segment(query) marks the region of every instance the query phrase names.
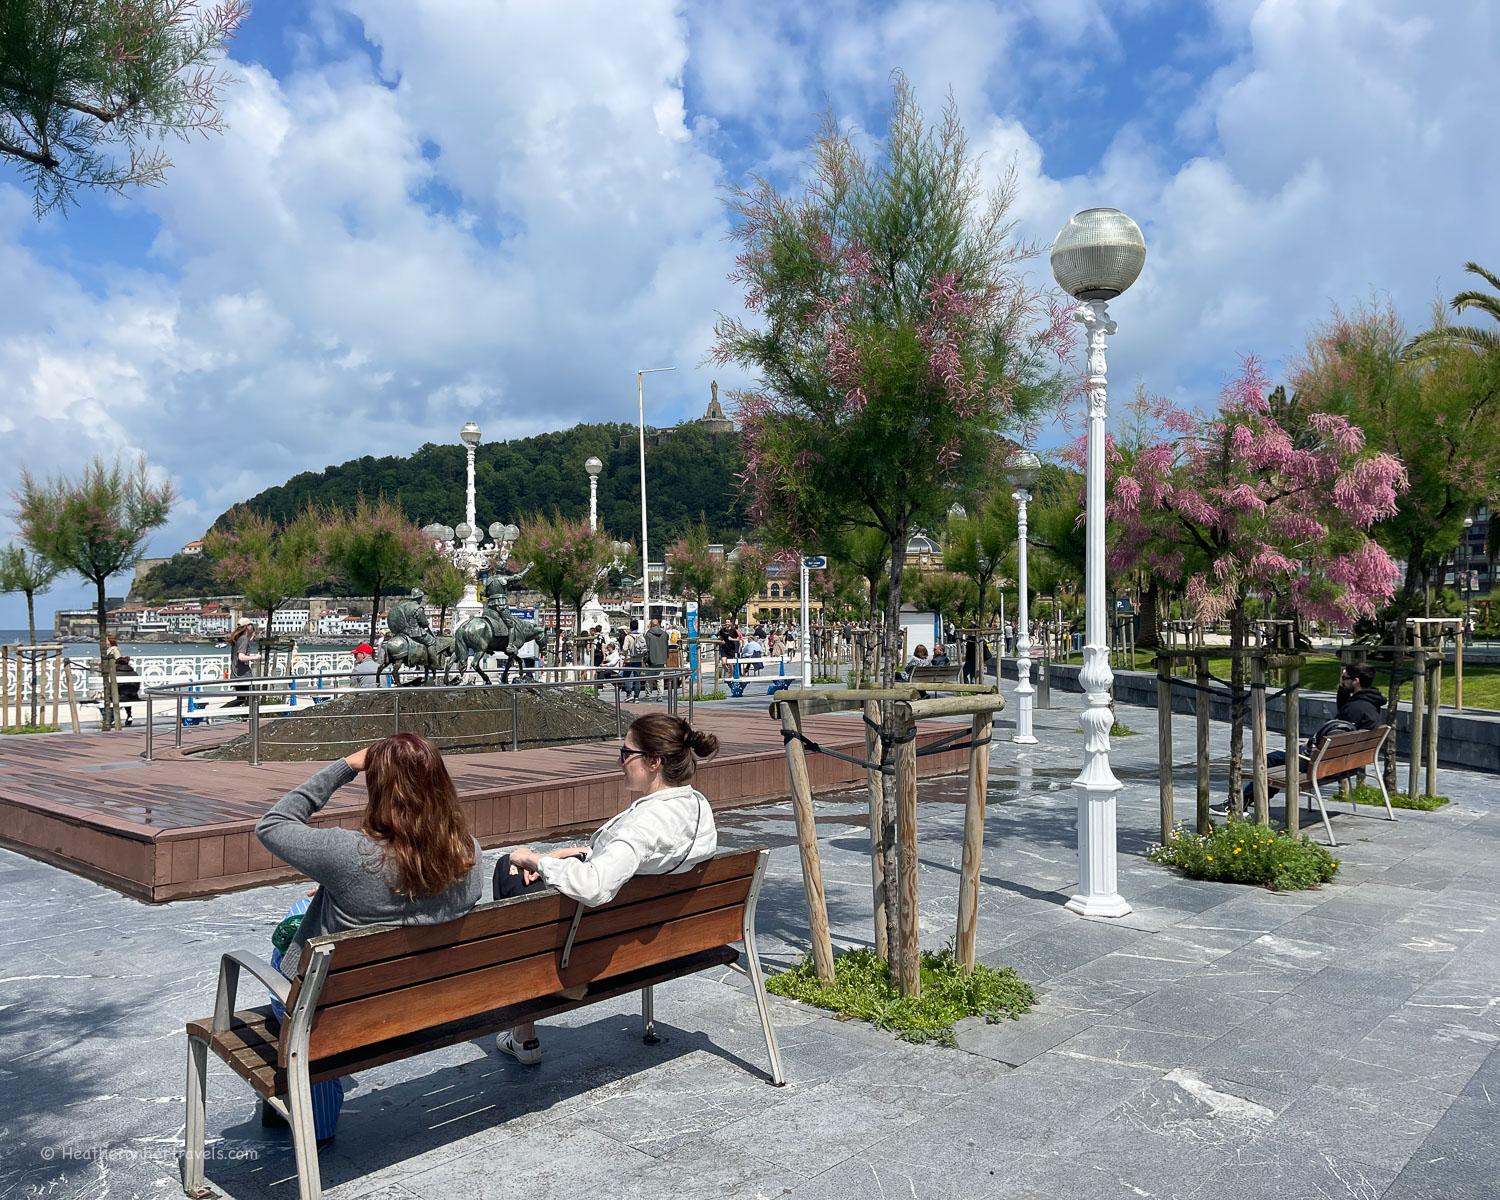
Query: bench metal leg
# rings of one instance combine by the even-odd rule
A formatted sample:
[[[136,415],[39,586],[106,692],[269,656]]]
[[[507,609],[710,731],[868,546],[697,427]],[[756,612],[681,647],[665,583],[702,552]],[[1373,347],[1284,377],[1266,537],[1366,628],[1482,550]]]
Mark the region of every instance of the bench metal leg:
[[[184,1157],[183,1164],[183,1192],[196,1200],[211,1194],[205,1185],[204,1168],[206,1069],[208,1045],[203,1040],[189,1037],[188,1045]]]
[[[1312,790],[1328,836],[1330,848],[1337,845],[1331,826],[1328,813],[1317,781],[1315,778],[1311,784]]]
[[[641,1007],[643,1031],[643,1042],[647,1044],[656,1044],[660,1042],[660,1038],[655,1034],[654,1015],[654,994],[652,986],[646,986],[641,993]]]
[[[1387,819],[1393,821],[1397,820],[1394,814],[1390,800],[1389,794],[1384,781],[1382,772],[1376,772],[1375,776],[1379,785],[1388,815]]]
[[[773,1084],[778,1087],[785,1086],[785,1081],[770,1015],[768,1002],[754,934],[754,903],[747,907],[742,934],[746,955],[746,974],[749,979],[765,1037],[770,1065],[770,1072]]]
[[[321,1181],[317,1152],[316,1131],[311,1099],[310,1077],[305,1059],[294,1054],[289,1065],[287,1102],[294,1146],[301,1200],[322,1200]]]

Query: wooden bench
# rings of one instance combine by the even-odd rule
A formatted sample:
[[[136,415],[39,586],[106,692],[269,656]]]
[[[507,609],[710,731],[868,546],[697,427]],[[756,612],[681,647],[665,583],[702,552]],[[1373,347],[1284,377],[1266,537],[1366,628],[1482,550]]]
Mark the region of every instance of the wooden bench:
[[[190,1197],[212,1196],[204,1177],[206,1054],[211,1050],[291,1124],[302,1200],[321,1197],[310,1090],[313,1083],[358,1072],[639,990],[645,1041],[654,1043],[653,986],[723,964],[748,975],[763,1027],[774,1085],[784,1082],[755,944],[755,910],[769,851],[757,848],[720,854],[683,874],[635,877],[609,904],[591,910],[553,890],[480,905],[464,916],[445,924],[374,927],[308,939],[293,981],[253,954],[223,954],[213,1016],[187,1023],[188,1063],[183,1188]],[[236,990],[242,969],[268,987],[286,1008],[279,1026],[268,1007],[236,1011]]]
[[[912,666],[907,672],[907,682],[920,685],[939,685],[945,683],[957,684],[961,682],[962,668],[961,664],[938,665]],[[941,690],[941,687],[934,687],[933,690]]]
[[[1306,770],[1299,772],[1296,796],[1288,796],[1287,803],[1300,803],[1301,794],[1308,790],[1315,800],[1327,832],[1330,846],[1337,846],[1323,798],[1321,785],[1350,777],[1369,767],[1375,767],[1382,747],[1391,728],[1383,725],[1374,729],[1349,731],[1332,734],[1319,744]],[[1287,790],[1288,766],[1280,766],[1267,771],[1267,789]],[[1396,820],[1381,772],[1377,769],[1374,773],[1386,805],[1389,820]],[[1352,811],[1357,812],[1357,806],[1351,802]]]

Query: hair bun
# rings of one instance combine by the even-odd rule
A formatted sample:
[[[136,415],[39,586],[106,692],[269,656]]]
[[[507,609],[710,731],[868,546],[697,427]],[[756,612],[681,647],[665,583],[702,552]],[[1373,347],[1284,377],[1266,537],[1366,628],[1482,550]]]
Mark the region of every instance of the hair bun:
[[[710,758],[718,752],[720,744],[717,736],[710,732],[695,729],[689,734],[688,743],[696,755],[701,758]]]

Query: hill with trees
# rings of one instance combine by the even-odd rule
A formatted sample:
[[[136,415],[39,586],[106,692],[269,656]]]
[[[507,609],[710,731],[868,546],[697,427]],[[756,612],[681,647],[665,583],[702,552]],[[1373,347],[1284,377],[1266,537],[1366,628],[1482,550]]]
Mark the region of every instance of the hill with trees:
[[[587,519],[589,488],[583,462],[595,455],[606,465],[599,478],[599,514],[602,527],[616,538],[628,539],[639,531],[639,462],[636,426],[620,424],[588,424],[522,439],[481,444],[476,455],[476,510],[481,527],[496,521],[519,523],[528,515],[557,513],[566,519]],[[367,456],[316,472],[302,473],[245,501],[246,507],[283,525],[311,504],[350,512],[361,493],[371,500],[383,495],[396,503],[416,524],[457,524],[464,516],[465,454],[461,444],[426,444],[408,456]],[[657,547],[671,543],[702,515],[714,539],[732,541],[749,527],[736,476],[743,471],[743,453],[737,434],[709,434],[692,421],[672,429],[648,432],[647,475],[651,540]],[[223,527],[227,513],[214,523]]]

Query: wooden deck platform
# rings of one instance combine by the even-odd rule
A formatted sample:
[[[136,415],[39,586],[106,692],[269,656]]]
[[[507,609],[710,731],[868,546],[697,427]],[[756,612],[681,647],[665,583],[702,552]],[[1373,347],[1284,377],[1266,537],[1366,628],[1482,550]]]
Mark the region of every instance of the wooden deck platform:
[[[213,894],[295,878],[297,873],[271,856],[253,835],[255,822],[276,800],[318,768],[312,763],[249,764],[203,760],[169,748],[157,750],[155,762],[145,762],[145,734],[139,728],[99,734],[14,736],[0,739],[0,844],[151,902]],[[468,821],[484,846],[515,845],[597,825],[627,805],[615,741],[606,743],[451,757],[447,760]],[[779,727],[761,713],[698,709],[697,724],[721,738],[721,754],[700,768],[695,783],[717,809],[784,798],[790,795]],[[863,753],[862,727],[857,714],[807,718],[806,736],[849,754]],[[864,769],[830,756],[808,756],[814,790],[826,791],[864,783]],[[364,805],[363,786],[344,788],[314,821],[357,828]],[[942,752],[918,760],[924,777],[964,771],[968,751]],[[183,751],[225,738],[224,728],[189,731]],[[922,725],[919,745],[956,731],[954,725]]]

